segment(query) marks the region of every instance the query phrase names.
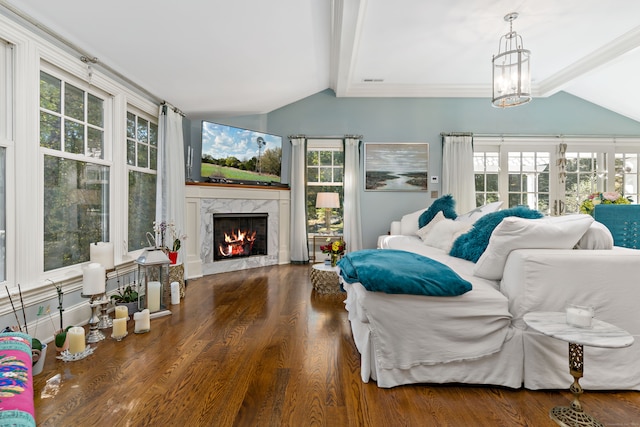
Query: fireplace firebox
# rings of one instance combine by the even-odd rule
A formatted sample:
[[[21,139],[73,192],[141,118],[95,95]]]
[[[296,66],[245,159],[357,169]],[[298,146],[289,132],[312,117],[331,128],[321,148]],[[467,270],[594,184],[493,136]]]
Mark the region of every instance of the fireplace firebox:
[[[268,219],[268,213],[215,213],[213,216],[213,261],[223,260],[260,255],[267,255]]]

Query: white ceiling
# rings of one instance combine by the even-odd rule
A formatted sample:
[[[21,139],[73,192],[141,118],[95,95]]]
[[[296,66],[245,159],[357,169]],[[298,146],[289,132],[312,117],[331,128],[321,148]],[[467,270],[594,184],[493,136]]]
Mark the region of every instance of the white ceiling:
[[[491,98],[491,57],[498,52],[498,39],[510,29],[503,16],[514,11],[520,14],[513,27],[523,38],[525,48],[531,50],[534,100],[562,90],[619,113],[640,121],[640,1],[636,0],[332,0],[126,0],[91,2],[84,0],[0,0],[14,6],[161,99],[169,101],[193,118],[265,113],[331,87],[339,97],[476,97]]]

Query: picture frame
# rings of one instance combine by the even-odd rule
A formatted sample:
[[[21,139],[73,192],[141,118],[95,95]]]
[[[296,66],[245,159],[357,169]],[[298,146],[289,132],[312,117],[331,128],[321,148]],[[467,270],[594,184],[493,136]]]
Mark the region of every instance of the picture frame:
[[[371,142],[364,144],[364,181],[365,191],[428,191],[429,144],[420,142],[404,143],[377,143]]]

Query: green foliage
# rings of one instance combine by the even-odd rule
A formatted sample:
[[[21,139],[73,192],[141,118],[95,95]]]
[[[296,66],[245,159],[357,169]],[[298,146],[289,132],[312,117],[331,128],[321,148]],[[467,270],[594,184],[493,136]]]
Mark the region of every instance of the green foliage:
[[[124,289],[118,289],[117,294],[110,296],[114,303],[127,303],[134,302],[138,301],[138,292],[133,289],[131,285],[127,285]]]

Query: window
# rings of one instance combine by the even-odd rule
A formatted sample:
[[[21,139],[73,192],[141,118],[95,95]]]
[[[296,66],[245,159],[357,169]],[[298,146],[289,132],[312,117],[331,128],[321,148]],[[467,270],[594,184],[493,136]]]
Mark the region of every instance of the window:
[[[565,156],[566,158],[566,166],[565,195],[564,200],[565,202],[564,213],[579,213],[580,206],[581,202],[594,192],[607,188],[607,174],[606,176],[607,153],[589,152],[584,152],[567,152]]]
[[[638,158],[640,154],[640,141],[631,138],[616,141],[610,138],[565,138],[561,141],[555,138],[510,139],[474,138],[474,159],[476,202],[478,206],[493,201],[496,195],[506,202],[503,208],[525,205],[551,215],[578,213],[580,205],[592,192],[616,191],[631,199],[636,204],[640,194],[640,178],[638,172]]]
[[[0,145],[0,282],[4,282],[6,279],[6,148]]]
[[[128,251],[134,251],[149,246],[146,233],[152,230],[155,219],[156,197],[157,156],[158,126],[148,118],[142,117],[140,113],[127,111],[127,150],[128,184]]]
[[[548,152],[529,152],[511,151],[507,153],[508,159],[508,184],[507,207],[514,207],[520,205],[526,205],[534,209],[537,209],[545,213],[549,213],[549,177],[550,155]]]
[[[105,160],[105,96],[81,88],[79,83],[71,82],[71,77],[54,76],[52,72],[40,71],[40,144],[44,168],[43,180],[44,236],[44,272],[84,262],[89,261],[89,246],[92,242],[109,241],[109,212],[110,167]]]
[[[627,197],[634,203],[638,203],[640,199],[640,175],[638,172],[638,161],[640,153],[635,152],[623,153],[615,153],[615,190]]]
[[[499,152],[497,148],[493,148],[485,151],[474,151],[474,165],[476,206],[481,206],[499,200],[498,184],[499,172]]]
[[[307,200],[308,230],[309,234],[330,233],[343,233],[343,186],[344,156],[342,140],[315,140],[309,139],[307,143]],[[330,231],[325,228],[325,209],[316,208],[316,197],[319,192],[334,192],[339,194],[340,207],[331,210],[331,220]]]
[[[13,104],[13,78],[12,73],[13,65],[13,52],[11,46],[0,39],[0,85],[3,89],[0,92],[0,283],[7,281],[7,149],[13,145],[13,132],[12,128]]]

